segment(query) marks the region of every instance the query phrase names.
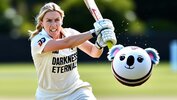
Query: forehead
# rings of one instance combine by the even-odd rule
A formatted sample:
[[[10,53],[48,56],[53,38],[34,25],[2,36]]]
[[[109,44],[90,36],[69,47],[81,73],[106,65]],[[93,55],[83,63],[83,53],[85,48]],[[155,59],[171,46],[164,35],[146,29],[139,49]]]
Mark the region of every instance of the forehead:
[[[45,18],[50,19],[60,18],[61,20],[61,16],[59,12],[55,11],[51,11],[47,12],[44,16],[44,19],[47,19]]]
[[[134,50],[141,49],[139,47],[135,46],[129,46],[129,49]]]
[[[131,54],[135,54],[134,55],[140,54],[140,55],[145,53],[145,50],[139,47],[133,46],[128,46],[130,47],[126,47],[120,50],[120,53],[123,54],[129,54],[127,55]]]

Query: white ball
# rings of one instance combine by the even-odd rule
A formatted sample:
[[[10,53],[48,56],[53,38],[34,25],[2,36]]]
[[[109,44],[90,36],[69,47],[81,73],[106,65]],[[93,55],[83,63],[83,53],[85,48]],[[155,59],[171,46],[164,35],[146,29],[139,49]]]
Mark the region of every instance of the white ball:
[[[127,46],[129,47],[125,47],[118,52],[115,56],[113,61],[112,62],[112,71],[116,79],[123,84],[127,86],[138,86],[142,84],[148,80],[151,75],[153,65],[152,64],[151,59],[147,52],[143,49],[139,47],[135,46]]]

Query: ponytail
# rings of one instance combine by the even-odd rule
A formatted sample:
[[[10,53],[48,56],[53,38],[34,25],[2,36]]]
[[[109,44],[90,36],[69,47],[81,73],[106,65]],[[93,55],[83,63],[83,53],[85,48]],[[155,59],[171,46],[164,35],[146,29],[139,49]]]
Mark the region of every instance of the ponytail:
[[[30,38],[30,40],[42,30],[42,26],[38,24],[36,26],[36,30],[32,31],[30,30],[28,31],[30,35],[29,40]]]

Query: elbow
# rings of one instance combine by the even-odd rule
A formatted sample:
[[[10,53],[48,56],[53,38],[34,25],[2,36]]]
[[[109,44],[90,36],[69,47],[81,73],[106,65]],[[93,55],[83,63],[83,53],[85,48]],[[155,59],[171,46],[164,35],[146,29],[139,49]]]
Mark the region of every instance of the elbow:
[[[97,55],[92,55],[92,58],[100,58],[101,56],[101,54]]]
[[[96,49],[92,49],[91,57],[92,56],[94,58],[100,58],[103,52],[103,49],[100,50]]]
[[[100,58],[100,56],[95,56],[92,58]]]

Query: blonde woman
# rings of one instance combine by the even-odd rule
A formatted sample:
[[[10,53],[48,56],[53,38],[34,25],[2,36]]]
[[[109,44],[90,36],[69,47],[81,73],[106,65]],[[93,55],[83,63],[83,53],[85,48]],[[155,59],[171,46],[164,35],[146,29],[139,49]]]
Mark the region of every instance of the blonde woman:
[[[77,68],[77,48],[78,48],[87,54],[94,58],[99,58],[103,52],[102,48],[106,46],[106,42],[103,42],[102,36],[103,32],[101,31],[106,31],[103,33],[110,36],[109,40],[116,42],[113,31],[115,31],[111,21],[107,19],[102,20],[94,23],[94,29],[81,33],[74,29],[70,28],[63,28],[62,26],[64,15],[64,13],[57,4],[51,2],[44,5],[41,9],[36,19],[37,21],[36,30],[30,31],[31,37],[30,35],[31,45],[31,52],[33,60],[36,70],[38,78],[38,87],[36,93],[36,99],[39,100],[94,100],[96,99],[92,92],[91,85],[87,82],[83,82],[80,78]],[[90,39],[94,37],[97,37],[96,43],[94,44],[88,41]]]

